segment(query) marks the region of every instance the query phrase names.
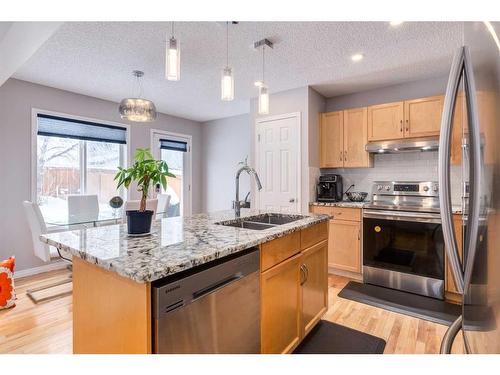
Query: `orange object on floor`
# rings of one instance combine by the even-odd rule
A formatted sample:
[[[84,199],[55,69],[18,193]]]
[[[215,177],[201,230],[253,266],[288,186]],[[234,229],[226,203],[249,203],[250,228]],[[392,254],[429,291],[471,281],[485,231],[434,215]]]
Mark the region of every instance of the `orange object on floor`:
[[[13,307],[15,306],[15,298],[14,277],[15,257],[11,257],[6,260],[0,262],[0,310]]]

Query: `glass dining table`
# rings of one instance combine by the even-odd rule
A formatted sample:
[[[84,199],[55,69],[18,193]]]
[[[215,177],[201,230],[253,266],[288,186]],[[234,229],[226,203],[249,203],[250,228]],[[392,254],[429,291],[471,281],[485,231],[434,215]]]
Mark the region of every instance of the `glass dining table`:
[[[65,228],[69,230],[84,227],[95,227],[105,225],[109,225],[122,223],[125,215],[123,209],[101,208],[97,214],[88,214],[80,213],[77,215],[69,215],[67,211],[61,210],[55,210],[45,207],[40,207],[41,209],[42,215],[47,226],[53,229],[57,227]],[[168,217],[167,212],[156,212],[154,219],[156,220]]]

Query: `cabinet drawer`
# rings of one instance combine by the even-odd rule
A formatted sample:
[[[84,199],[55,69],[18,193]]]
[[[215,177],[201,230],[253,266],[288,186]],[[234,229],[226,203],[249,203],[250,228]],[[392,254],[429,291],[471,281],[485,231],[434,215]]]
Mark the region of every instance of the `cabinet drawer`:
[[[300,252],[300,231],[297,231],[283,237],[265,243],[261,245],[261,272],[262,272],[287,259]]]
[[[327,221],[320,223],[304,229],[301,232],[301,241],[300,248],[305,249],[310,247],[322,241],[327,239],[328,233],[327,234],[328,228],[328,222]]]
[[[332,219],[336,219],[352,221],[361,221],[361,209],[357,208],[336,207],[332,207],[333,209],[332,215],[333,215]]]
[[[332,216],[333,214],[333,207],[329,206],[314,206],[314,205],[310,207],[310,211],[313,213],[318,214],[326,214]]]

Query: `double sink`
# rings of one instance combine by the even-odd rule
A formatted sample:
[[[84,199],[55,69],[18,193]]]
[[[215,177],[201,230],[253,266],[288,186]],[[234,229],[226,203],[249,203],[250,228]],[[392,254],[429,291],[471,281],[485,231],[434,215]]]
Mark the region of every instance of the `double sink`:
[[[270,213],[264,214],[251,216],[237,219],[214,223],[218,225],[228,226],[246,229],[257,230],[263,230],[272,228],[280,225],[287,224],[299,220],[306,218],[307,216],[302,215],[286,214],[279,214]]]

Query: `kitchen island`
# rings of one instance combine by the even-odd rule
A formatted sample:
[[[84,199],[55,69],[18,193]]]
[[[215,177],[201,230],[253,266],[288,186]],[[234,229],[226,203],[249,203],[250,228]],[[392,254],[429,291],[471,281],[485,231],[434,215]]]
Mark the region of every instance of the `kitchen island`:
[[[265,300],[269,294],[278,292],[274,287],[296,282],[296,311],[292,311],[292,318],[297,319],[296,330],[290,335],[280,333],[278,338],[266,331],[262,336],[261,352],[290,352],[312,328],[326,310],[327,270],[326,266],[327,232],[328,215],[297,216],[294,221],[262,230],[247,229],[217,224],[237,222],[232,210],[215,213],[163,219],[153,222],[151,234],[144,237],[129,237],[126,225],[114,225],[42,235],[41,240],[73,258],[73,353],[154,353],[152,331],[152,308],[151,287],[153,283],[191,269],[199,267],[257,246],[260,250],[261,266],[262,327],[276,319],[269,309],[281,314],[284,309],[290,311],[289,300],[287,306],[270,306]],[[303,275],[302,252],[306,262],[309,258],[319,268],[319,272],[312,272],[309,293]],[[242,210],[241,218],[262,216],[267,213],[253,210]],[[279,268],[290,271],[284,276],[283,283],[274,284],[277,275],[282,275]],[[318,287],[321,291],[319,304],[312,298],[318,294]],[[308,301],[304,311],[302,302],[304,298]],[[290,343],[282,342],[290,337]]]

